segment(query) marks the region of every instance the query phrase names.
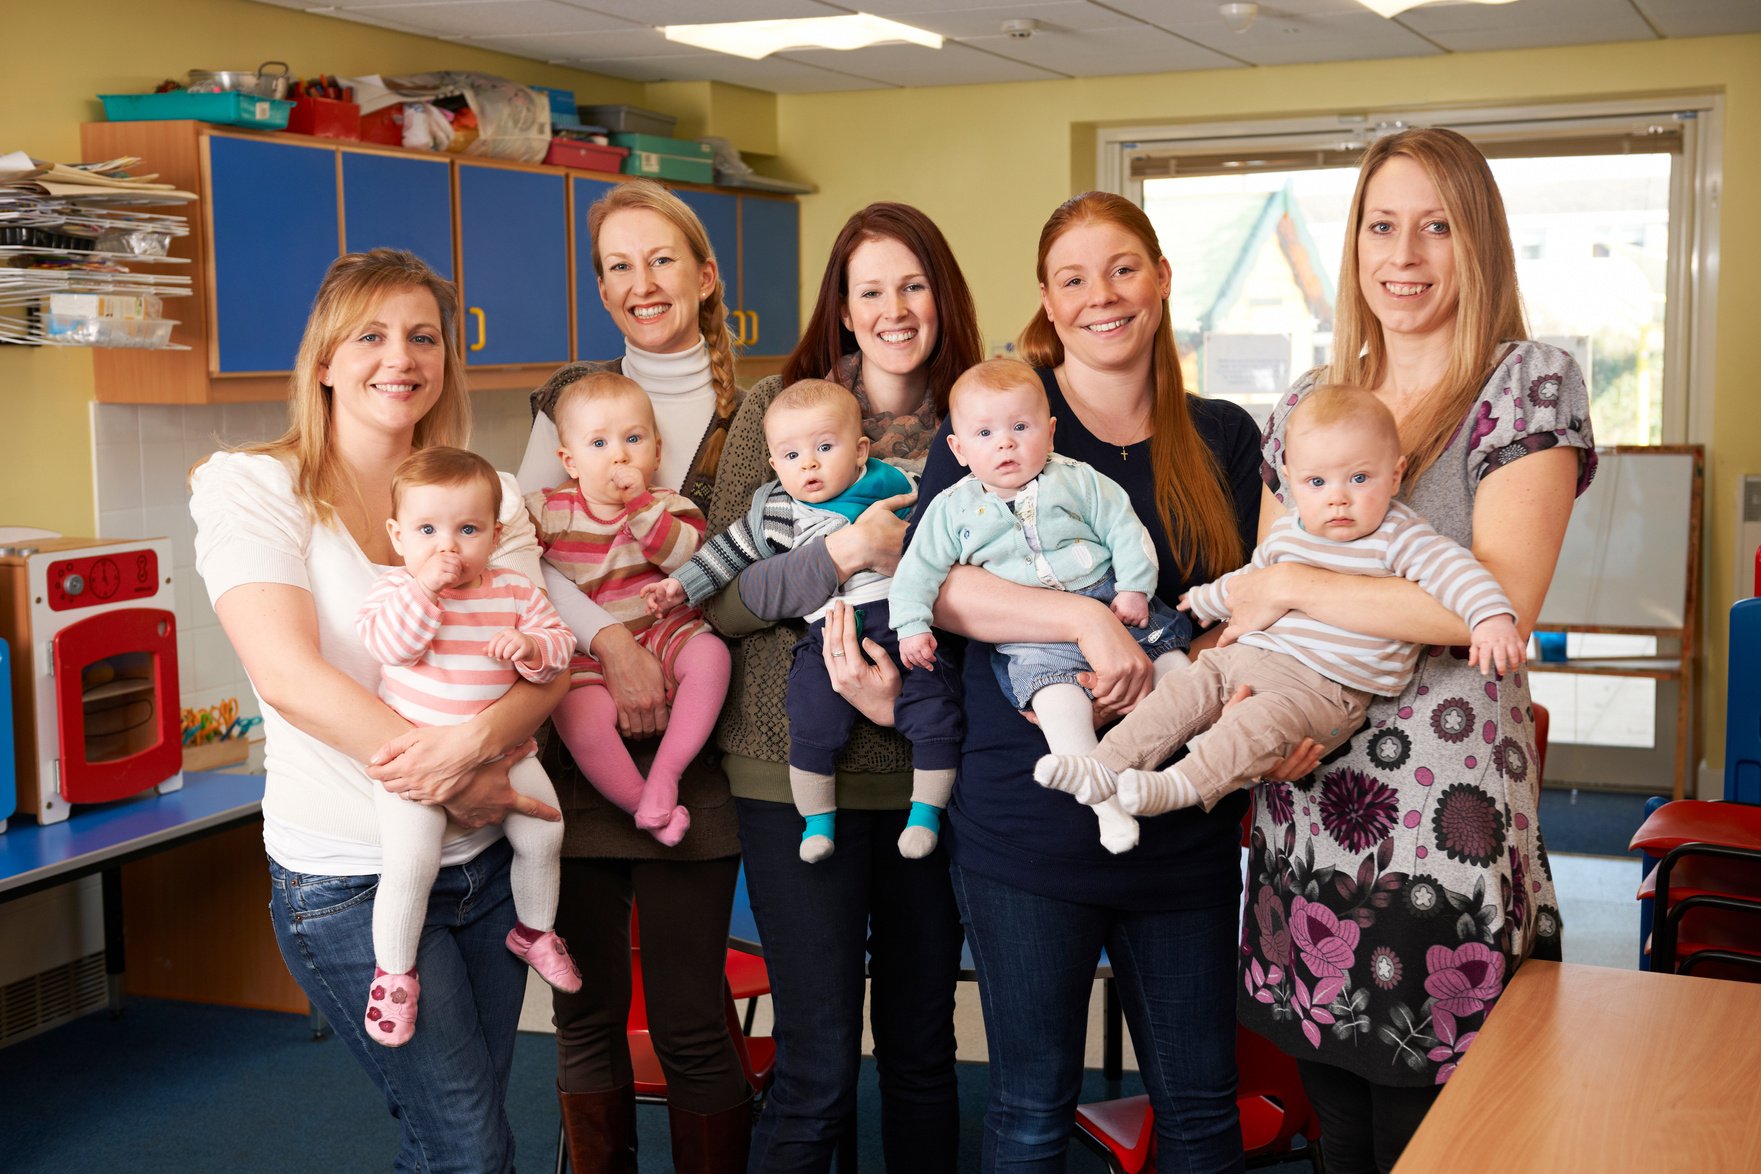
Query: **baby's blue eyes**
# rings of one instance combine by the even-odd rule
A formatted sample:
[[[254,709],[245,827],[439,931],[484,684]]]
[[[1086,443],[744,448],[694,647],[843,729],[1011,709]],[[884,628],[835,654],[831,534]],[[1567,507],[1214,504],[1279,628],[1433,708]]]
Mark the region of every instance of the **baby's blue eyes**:
[[[1352,483],[1357,484],[1365,484],[1368,480],[1367,474],[1359,473],[1352,476]]]
[[[434,526],[430,524],[423,524],[418,527],[420,533],[427,536],[432,536],[435,532]]]
[[[467,524],[461,528],[463,534],[467,536],[475,536],[479,531],[479,527],[473,524]]]
[[[835,446],[830,442],[823,442],[818,446],[817,451],[823,454],[831,451]]]

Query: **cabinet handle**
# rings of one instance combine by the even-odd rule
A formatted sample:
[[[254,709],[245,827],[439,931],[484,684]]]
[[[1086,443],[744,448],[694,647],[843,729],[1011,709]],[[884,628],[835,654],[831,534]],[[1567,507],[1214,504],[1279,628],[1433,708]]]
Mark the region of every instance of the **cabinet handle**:
[[[750,317],[751,325],[751,336],[744,344],[749,347],[756,346],[759,340],[759,313],[755,310],[749,310],[744,312]]]
[[[732,332],[734,345],[744,347],[746,340],[745,310],[731,310],[729,316],[733,322],[734,328]]]
[[[475,342],[469,345],[468,349],[473,352],[480,351],[486,347],[486,317],[483,310],[478,307],[468,307],[468,313],[475,319],[477,337]]]

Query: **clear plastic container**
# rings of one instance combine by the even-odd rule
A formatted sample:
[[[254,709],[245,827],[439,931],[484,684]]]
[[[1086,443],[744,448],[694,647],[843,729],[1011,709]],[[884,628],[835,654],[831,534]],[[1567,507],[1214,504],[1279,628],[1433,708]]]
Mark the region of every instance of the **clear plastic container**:
[[[176,320],[87,316],[49,313],[45,317],[44,326],[48,340],[65,345],[123,348],[161,348],[168,344]]]

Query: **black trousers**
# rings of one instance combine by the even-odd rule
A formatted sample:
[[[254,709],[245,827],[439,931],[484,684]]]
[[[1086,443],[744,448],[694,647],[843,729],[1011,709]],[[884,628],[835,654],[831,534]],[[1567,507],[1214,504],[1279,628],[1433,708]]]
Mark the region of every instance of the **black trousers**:
[[[739,864],[737,856],[707,861],[564,859],[557,925],[583,975],[582,989],[574,995],[553,992],[560,1089],[567,1092],[598,1092],[622,1087],[633,1080],[626,1033],[631,993],[629,925],[633,898],[639,912],[643,979],[651,1038],[667,1080],[669,1102],[694,1113],[711,1114],[730,1108],[751,1096],[727,1027],[723,990],[729,917]]]
[[[1297,1062],[1304,1088],[1320,1120],[1327,1174],[1389,1174],[1440,1092],[1442,1086],[1404,1087],[1376,1084],[1340,1067],[1299,1058]]]

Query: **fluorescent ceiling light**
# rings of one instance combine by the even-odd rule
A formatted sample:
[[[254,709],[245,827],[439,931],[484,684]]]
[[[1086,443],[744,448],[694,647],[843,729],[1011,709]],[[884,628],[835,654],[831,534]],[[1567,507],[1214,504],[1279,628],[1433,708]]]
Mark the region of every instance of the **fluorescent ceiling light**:
[[[1431,0],[1358,0],[1359,3],[1386,19],[1390,19],[1404,11],[1433,1]],[[1457,3],[1473,3],[1494,5],[1514,2],[1514,0],[1452,0]]]
[[[907,42],[938,50],[944,41],[941,35],[868,14],[860,13],[847,16],[662,26],[661,30],[668,40],[755,60],[785,49],[800,48],[855,49],[877,44]]]

